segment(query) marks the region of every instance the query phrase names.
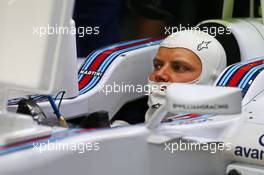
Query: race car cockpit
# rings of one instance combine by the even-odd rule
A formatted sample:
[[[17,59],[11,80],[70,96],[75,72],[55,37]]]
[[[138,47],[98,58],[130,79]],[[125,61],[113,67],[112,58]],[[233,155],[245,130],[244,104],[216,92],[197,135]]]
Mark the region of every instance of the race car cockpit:
[[[152,64],[152,60],[156,54],[163,37],[159,38],[149,38],[119,43],[101,48],[89,54],[85,60],[81,59],[78,62],[83,62],[78,72],[78,88],[79,92],[66,92],[69,98],[64,98],[61,103],[60,108],[61,113],[68,119],[74,118],[95,113],[102,110],[107,112],[111,120],[119,110],[127,103],[146,95],[144,87],[147,84],[148,76],[153,69]],[[264,54],[263,26],[262,19],[252,18],[244,18],[238,19],[232,18],[232,1],[225,1],[223,12],[223,19],[203,21],[196,26],[196,29],[209,33],[217,39],[222,45],[226,53],[228,66],[237,63],[260,57]],[[47,116],[53,116],[53,110],[45,98],[41,96],[36,96],[35,99],[40,102],[39,104]],[[66,73],[67,81],[64,82],[64,87],[72,87],[67,89],[74,89],[72,85],[77,83],[73,76],[75,73]],[[14,99],[9,101],[10,106],[9,109],[15,111],[17,103],[19,99]],[[73,72],[73,68],[67,72]],[[74,68],[73,63],[69,65]],[[142,103],[146,103],[145,99]],[[103,99],[104,103],[101,103]],[[138,90],[135,94],[136,89]],[[117,92],[124,91],[121,93]],[[215,83],[218,85],[223,85]]]
[[[64,121],[80,118],[99,120],[109,122],[125,104],[146,95],[149,89],[144,89],[147,85],[149,74],[152,70],[152,60],[164,38],[148,38],[118,43],[95,50],[84,59],[77,59],[81,66],[77,69],[75,42],[75,35],[54,35],[36,39],[28,29],[34,24],[59,24],[74,28],[74,23],[71,18],[71,13],[74,0],[52,0],[38,1],[34,0],[20,1],[0,1],[0,16],[4,27],[0,29],[0,57],[2,61],[0,72],[0,82],[3,87],[9,89],[16,88],[20,93],[11,97],[25,96],[21,98],[13,98],[8,101],[8,111],[6,111],[6,95],[9,91],[2,90],[0,94],[2,109],[0,116],[0,164],[1,174],[8,175],[54,174],[58,172],[65,175],[78,174],[86,174],[88,169],[90,174],[149,174],[153,175],[168,174],[194,174],[198,175],[211,174],[219,175],[226,174],[234,174],[251,175],[263,172],[264,142],[263,126],[264,82],[264,34],[263,21],[252,17],[244,19],[232,19],[233,0],[224,0],[223,19],[204,21],[195,26],[197,30],[207,31],[223,46],[227,59],[227,66],[214,82],[214,86],[208,86],[188,84],[177,84],[168,86],[165,103],[153,113],[152,118],[146,123],[111,128],[102,123],[103,129],[92,126],[71,127]],[[25,33],[17,35],[10,40],[1,33],[12,36],[14,27],[18,21],[23,21],[24,17],[29,20],[19,29]],[[170,112],[175,115],[173,120],[163,121],[164,116]],[[45,123],[49,118],[58,119],[60,123]],[[17,66],[21,76],[12,73],[13,66]],[[30,2],[33,6],[35,16],[29,13]],[[24,54],[25,60],[20,59],[20,53]],[[21,49],[14,53],[13,48]],[[21,9],[21,13],[17,13],[17,9]],[[3,41],[10,45],[2,45]],[[197,147],[193,150],[192,143]],[[29,78],[24,80],[22,75]],[[186,148],[181,150],[182,144]],[[20,67],[13,63],[18,62]]]

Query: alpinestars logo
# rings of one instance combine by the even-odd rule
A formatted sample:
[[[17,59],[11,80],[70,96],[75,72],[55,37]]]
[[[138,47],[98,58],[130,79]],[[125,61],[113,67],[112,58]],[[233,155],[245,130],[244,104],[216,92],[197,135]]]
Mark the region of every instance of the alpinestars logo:
[[[239,146],[236,146],[235,149],[234,153],[236,156],[248,158],[259,160],[263,160],[264,158],[264,135],[260,136],[260,137],[258,141],[259,143],[263,148],[263,149],[251,148]]]
[[[212,42],[211,41],[207,41],[206,43],[206,41],[202,41],[199,45],[198,43],[197,50],[200,51],[203,49],[208,49],[208,45]]]

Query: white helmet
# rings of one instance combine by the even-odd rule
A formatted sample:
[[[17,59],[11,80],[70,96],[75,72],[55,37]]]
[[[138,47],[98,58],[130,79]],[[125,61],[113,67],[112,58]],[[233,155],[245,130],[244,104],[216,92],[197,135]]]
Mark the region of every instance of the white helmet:
[[[193,52],[200,58],[202,65],[202,71],[199,77],[192,83],[197,84],[213,84],[217,77],[223,70],[226,66],[226,56],[225,51],[223,47],[220,42],[210,35],[202,31],[198,30],[183,30],[185,31],[180,31],[172,34],[165,39],[163,41],[160,45],[161,47],[172,48],[185,48]]]

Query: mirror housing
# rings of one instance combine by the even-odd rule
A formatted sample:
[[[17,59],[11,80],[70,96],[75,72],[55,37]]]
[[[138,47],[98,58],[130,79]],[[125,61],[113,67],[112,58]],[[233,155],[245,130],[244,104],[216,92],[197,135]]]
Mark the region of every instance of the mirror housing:
[[[168,112],[173,114],[177,114],[185,112],[187,113],[206,114],[237,114],[241,113],[242,109],[242,90],[238,88],[230,87],[210,86],[189,84],[175,83],[172,85],[167,86],[166,103],[160,106],[153,114],[151,118],[147,124],[147,128],[154,129],[158,127]]]
[[[210,113],[219,114],[237,114],[241,113],[242,105],[242,98],[241,89],[233,87],[208,86],[203,85],[199,85],[185,84],[175,83],[175,84],[168,86],[167,93],[167,106],[168,112],[175,113],[186,112],[191,113],[206,114]]]

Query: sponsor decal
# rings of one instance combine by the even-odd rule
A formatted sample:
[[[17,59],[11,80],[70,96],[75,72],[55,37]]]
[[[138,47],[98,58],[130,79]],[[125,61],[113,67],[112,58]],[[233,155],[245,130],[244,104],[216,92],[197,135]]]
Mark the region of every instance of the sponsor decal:
[[[93,71],[89,70],[82,70],[81,69],[80,74],[89,75],[101,77],[102,76],[102,72]]]
[[[197,50],[200,51],[203,49],[208,49],[208,45],[212,42],[210,41],[206,41],[208,42],[204,41],[203,41],[197,46]]]
[[[259,142],[259,143],[263,148],[264,146],[264,133],[261,137],[260,135]]]
[[[174,107],[172,108],[186,109],[184,110],[189,109],[210,109],[214,110],[219,109],[227,109],[229,108],[228,104],[211,104],[197,105],[193,105],[177,104],[173,104],[172,106]]]
[[[263,148],[263,149],[255,148],[246,147],[240,146],[236,146],[235,149],[234,154],[239,157],[243,157],[257,160],[263,160],[264,156],[264,136],[264,135],[260,136],[258,141],[259,143]]]

